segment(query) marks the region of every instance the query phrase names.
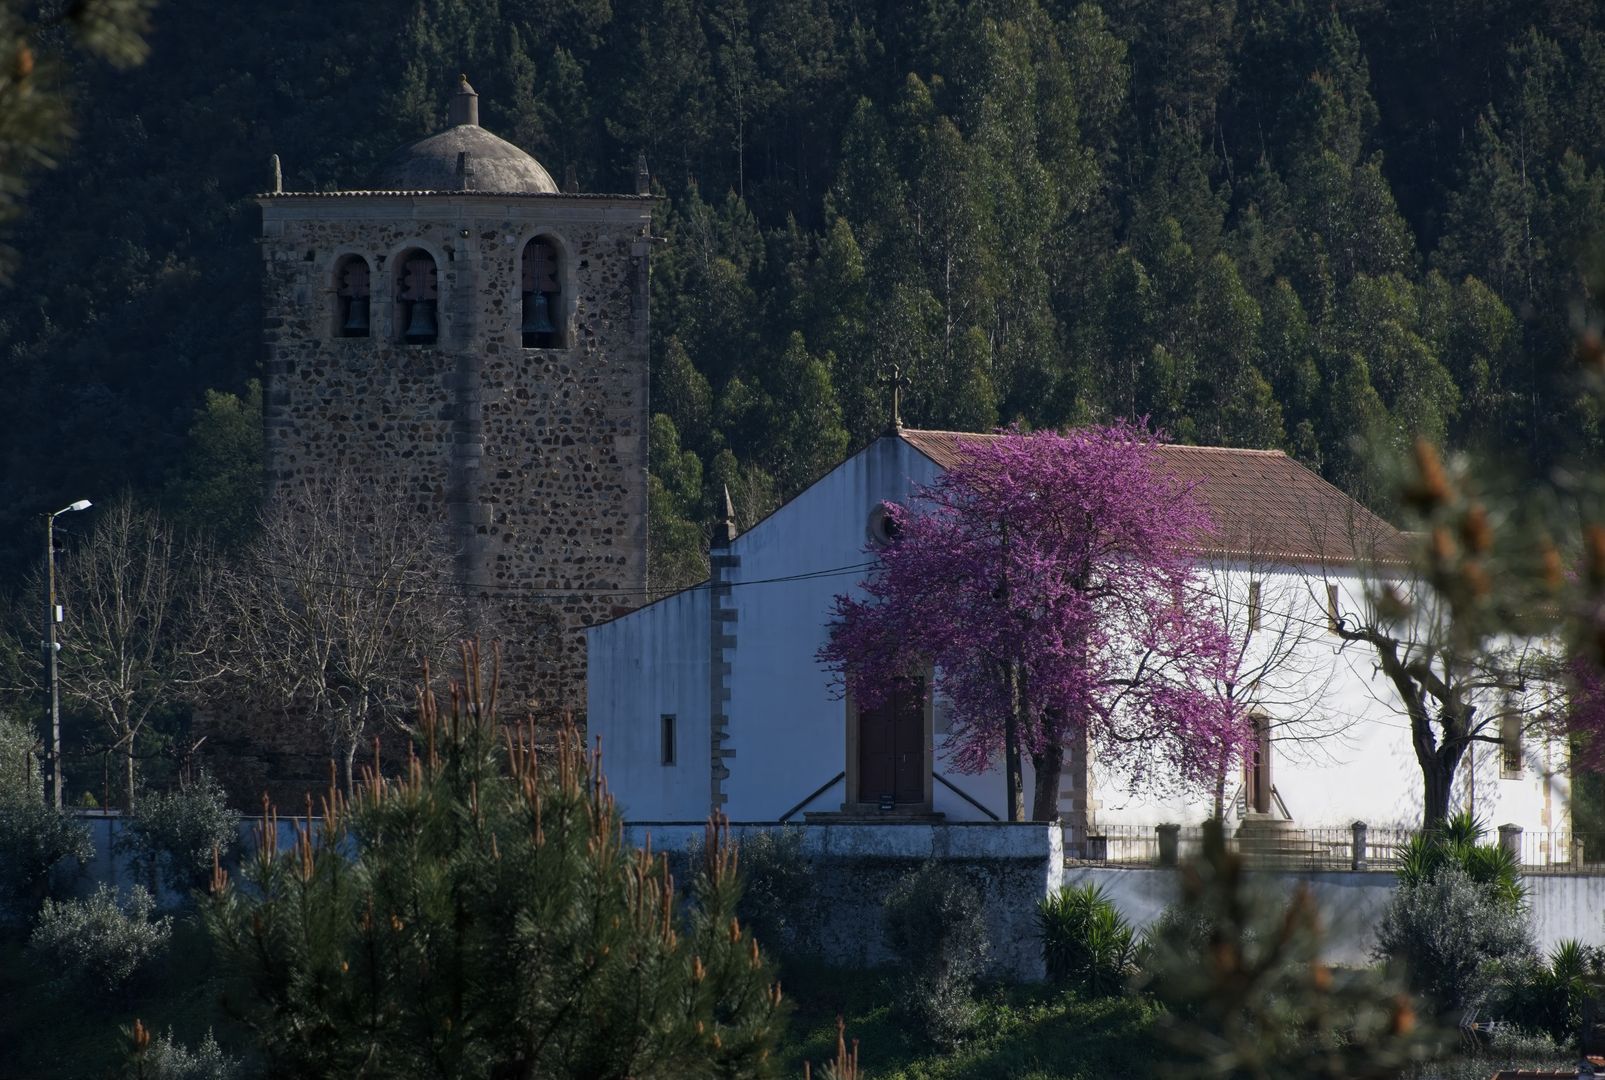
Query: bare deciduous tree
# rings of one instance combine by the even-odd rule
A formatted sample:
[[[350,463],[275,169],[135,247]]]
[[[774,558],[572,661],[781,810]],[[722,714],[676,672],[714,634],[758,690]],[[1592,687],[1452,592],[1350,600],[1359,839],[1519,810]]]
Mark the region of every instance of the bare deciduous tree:
[[[1506,720],[1515,719],[1523,731],[1547,725],[1564,692],[1553,642],[1521,633],[1468,640],[1456,631],[1448,604],[1428,583],[1418,580],[1368,583],[1358,603],[1335,612],[1334,631],[1344,643],[1367,647],[1394,694],[1393,706],[1401,710],[1409,722],[1411,743],[1423,780],[1423,827],[1431,828],[1447,820],[1456,770],[1474,743],[1504,744]]]
[[[1467,548],[1477,550],[1447,575],[1440,564],[1447,550],[1459,555],[1460,542],[1437,528],[1426,534],[1395,534],[1392,542],[1354,515],[1325,549],[1349,551],[1349,556],[1310,572],[1307,589],[1345,649],[1363,648],[1392,692],[1375,698],[1404,715],[1422,780],[1423,827],[1429,829],[1447,821],[1457,770],[1473,744],[1505,744],[1507,721],[1516,720],[1521,731],[1542,731],[1551,724],[1565,694],[1557,648],[1540,603],[1516,590],[1491,590],[1483,557],[1487,554],[1484,539],[1473,531]],[[1430,458],[1437,486],[1445,484],[1435,457]],[[1353,589],[1339,588],[1339,576],[1353,580]],[[1487,615],[1497,607],[1504,613],[1491,621]]]
[[[1296,747],[1314,757],[1329,740],[1343,740],[1348,717],[1335,716],[1325,708],[1334,674],[1328,651],[1320,647],[1320,632],[1305,614],[1307,600],[1300,575],[1249,545],[1246,551],[1230,557],[1213,556],[1204,572],[1204,587],[1218,608],[1232,645],[1227,676],[1217,681],[1214,688],[1224,707],[1266,728],[1268,738],[1287,752]],[[1223,760],[1213,794],[1215,817],[1222,818],[1236,796],[1227,796],[1228,776],[1233,761]]]
[[[100,513],[87,539],[63,562],[58,574],[58,589],[63,608],[59,686],[64,697],[94,712],[121,764],[124,804],[131,811],[136,801],[136,751],[139,738],[156,709],[181,703],[212,673],[203,664],[212,628],[200,612],[206,589],[201,542],[178,536],[156,512],[138,509],[125,497]]]
[[[308,486],[280,493],[264,513],[260,536],[244,553],[217,573],[218,622],[228,629],[224,653],[229,667],[256,704],[309,715],[319,722],[350,791],[354,757],[371,722],[400,721],[406,714],[423,660],[439,661],[467,631],[466,604],[453,575],[454,562],[443,525],[417,515],[393,492],[359,488],[354,482],[342,481],[330,486]]]

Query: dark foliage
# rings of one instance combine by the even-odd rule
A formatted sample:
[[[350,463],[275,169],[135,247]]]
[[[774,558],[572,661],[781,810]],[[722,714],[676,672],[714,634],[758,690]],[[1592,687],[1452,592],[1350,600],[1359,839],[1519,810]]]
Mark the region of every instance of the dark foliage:
[[[885,903],[884,920],[886,940],[903,964],[896,1010],[937,1046],[953,1050],[972,1032],[978,1012],[972,993],[989,949],[979,888],[951,866],[930,862],[907,875],[894,888]]]
[[[13,578],[34,554],[25,521],[69,492],[97,497],[126,484],[191,517],[251,501],[258,479],[232,422],[254,410],[260,322],[252,193],[267,186],[267,155],[281,154],[291,188],[359,187],[388,150],[439,125],[446,86],[466,70],[482,93],[485,123],[590,190],[629,190],[636,153],[644,150],[665,196],[654,276],[653,396],[679,453],[653,457],[661,488],[652,505],[663,585],[697,575],[703,527],[729,485],[743,527],[885,424],[883,374],[894,360],[913,378],[904,413],[912,425],[978,428],[1020,417],[1037,426],[1144,413],[1182,439],[1289,449],[1363,495],[1380,495],[1351,435],[1422,433],[1457,446],[1499,445],[1537,469],[1600,440],[1598,417],[1572,389],[1569,317],[1605,222],[1605,14],[1569,0],[1492,0],[1474,5],[1133,0],[964,0],[912,7],[797,0],[757,7],[729,0],[548,0],[463,6],[436,0],[234,6],[167,0],[155,13],[149,62],[130,73],[87,67],[78,76],[94,108],[15,235],[19,270],[0,300],[0,372],[11,409],[0,446],[0,571]],[[218,522],[232,533],[251,517],[231,512]]]

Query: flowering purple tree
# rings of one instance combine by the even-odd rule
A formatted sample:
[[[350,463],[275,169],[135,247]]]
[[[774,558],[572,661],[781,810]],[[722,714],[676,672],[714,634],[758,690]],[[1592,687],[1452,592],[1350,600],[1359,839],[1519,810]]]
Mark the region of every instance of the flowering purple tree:
[[[1156,779],[1203,786],[1249,742],[1247,719],[1214,690],[1236,676],[1227,627],[1192,567],[1192,555],[1214,527],[1186,486],[1161,469],[1155,436],[1143,426],[1124,423],[1060,433],[1011,433],[970,443],[965,459],[916,495],[913,508],[887,505],[893,536],[859,595],[838,596],[829,641],[819,653],[863,707],[880,705],[898,677],[930,668],[953,706],[953,727],[946,753],[962,772],[981,772],[1003,751],[1012,821],[1023,818],[1021,750],[1030,754],[1036,777],[1032,816],[1040,821],[1057,816],[1059,778],[1067,740],[1083,733],[1102,761],[1120,768],[1136,783]]]

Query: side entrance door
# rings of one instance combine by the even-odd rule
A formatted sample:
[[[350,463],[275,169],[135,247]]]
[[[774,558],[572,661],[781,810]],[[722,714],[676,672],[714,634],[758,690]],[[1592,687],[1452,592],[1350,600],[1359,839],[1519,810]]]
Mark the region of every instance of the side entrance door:
[[[880,803],[889,795],[894,803],[922,803],[924,798],[925,727],[924,720],[925,683],[922,678],[900,678],[879,707],[859,712],[859,802]]]
[[[1271,782],[1271,753],[1269,724],[1263,716],[1252,716],[1250,720],[1254,735],[1254,742],[1245,762],[1245,782],[1247,809],[1252,813],[1266,814],[1271,812],[1272,805]]]

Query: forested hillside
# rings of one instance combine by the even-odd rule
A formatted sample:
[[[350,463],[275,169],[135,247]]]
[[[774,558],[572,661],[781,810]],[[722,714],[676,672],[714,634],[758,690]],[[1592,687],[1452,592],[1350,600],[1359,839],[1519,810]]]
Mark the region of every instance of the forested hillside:
[[[78,143],[39,187],[14,238],[20,266],[0,298],[7,414],[0,457],[5,577],[13,582],[37,542],[31,515],[128,485],[198,524],[251,496],[259,312],[255,206],[276,151],[291,188],[357,187],[392,147],[439,127],[455,73],[466,71],[482,95],[482,122],[588,190],[631,190],[636,153],[644,150],[663,196],[653,295],[653,524],[660,583],[696,576],[705,519],[728,482],[744,525],[886,423],[885,376],[895,362],[911,380],[903,415],[913,425],[978,429],[1019,420],[1035,427],[1146,413],[1180,440],[1287,449],[1366,498],[1385,500],[1350,437],[1367,431],[1399,443],[1415,431],[1539,466],[1598,445],[1599,419],[1572,389],[1570,347],[1583,267],[1605,232],[1605,12],[1594,0],[1106,0],[1101,4],[1047,0],[541,0],[228,3],[164,0],[142,70],[87,75]]]

